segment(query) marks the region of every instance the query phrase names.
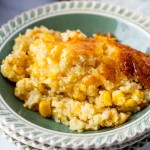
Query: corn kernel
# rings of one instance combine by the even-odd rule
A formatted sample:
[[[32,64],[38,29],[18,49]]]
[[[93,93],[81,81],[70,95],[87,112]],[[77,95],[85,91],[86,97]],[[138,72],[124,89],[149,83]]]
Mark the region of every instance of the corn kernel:
[[[55,41],[55,37],[51,35],[49,35],[48,38],[50,41]]]
[[[105,107],[104,105],[102,106],[103,105],[98,106],[100,105],[94,105],[94,108],[95,112],[100,113],[102,113],[104,111]]]
[[[127,99],[129,100],[126,100],[125,104],[124,102],[125,107],[132,107],[130,108],[137,106],[137,105],[136,101],[132,99]]]
[[[40,76],[39,78],[40,82],[42,82],[46,79],[44,77]]]
[[[102,99],[104,103],[105,106],[112,106],[112,101],[110,93],[108,91],[104,91],[103,93],[102,91]]]
[[[56,73],[52,72],[49,73],[49,78],[54,79],[56,78]]]
[[[86,92],[86,86],[83,84],[80,85],[80,90],[84,92]]]
[[[122,106],[123,105],[125,101],[125,97],[122,91],[118,90],[114,91],[112,94],[112,98],[113,104],[114,104],[118,106]]]
[[[81,100],[81,101],[85,100],[86,96],[82,94],[73,94],[73,98],[76,100]]]
[[[48,42],[55,41],[55,37],[52,35],[47,35],[42,39],[46,42]]]
[[[44,101],[46,100],[42,101],[39,103],[39,111],[41,115],[41,116],[46,117],[50,117],[51,116],[51,112],[50,101]]]
[[[132,99],[136,101],[138,104],[142,102],[140,101],[142,101],[144,97],[144,93],[142,91],[136,90],[135,90],[132,95]]]
[[[35,61],[33,65],[33,67],[37,67],[36,68],[40,65],[38,65],[38,61]]]

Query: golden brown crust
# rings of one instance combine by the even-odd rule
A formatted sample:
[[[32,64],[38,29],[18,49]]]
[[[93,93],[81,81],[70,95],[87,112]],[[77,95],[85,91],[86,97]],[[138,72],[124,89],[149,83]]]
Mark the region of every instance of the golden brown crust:
[[[105,78],[105,79],[115,83],[119,78],[118,70],[117,65],[115,61],[106,57],[103,57],[103,70],[102,74]]]
[[[115,41],[113,41],[113,44],[117,47],[119,48],[119,57],[118,57],[120,64],[120,70],[128,77],[134,79],[132,80],[137,80],[140,84],[146,88],[150,88],[150,59],[149,55],[136,50],[130,47],[119,43]]]
[[[148,55],[142,53],[130,48],[126,47],[127,48],[126,50],[121,52],[120,57],[122,65],[121,68],[122,66],[121,70],[128,76],[136,77],[136,78],[141,85],[145,87],[150,88],[150,57],[148,57]]]
[[[89,59],[92,55],[102,60],[98,60],[98,63],[102,62],[103,66],[103,70],[102,70],[101,74],[105,79],[115,83],[123,78],[123,74],[132,80],[133,80],[140,83],[140,85],[144,86],[146,88],[150,88],[150,59],[149,55],[136,50],[128,46],[121,44],[118,42],[113,38],[98,34],[97,38],[88,38],[84,40],[72,40],[67,42],[68,46],[68,47],[74,54],[73,59],[75,59],[77,55],[86,55]],[[104,47],[103,50],[103,55],[101,59],[97,54],[97,47]],[[104,44],[103,46],[101,45]]]

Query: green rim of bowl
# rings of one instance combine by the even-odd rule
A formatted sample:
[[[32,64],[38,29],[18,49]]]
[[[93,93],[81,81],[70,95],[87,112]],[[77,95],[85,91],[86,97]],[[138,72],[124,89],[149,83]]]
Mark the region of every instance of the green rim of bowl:
[[[129,124],[113,130],[108,131],[104,133],[86,134],[79,134],[63,133],[55,131],[49,130],[34,124],[26,120],[17,114],[9,107],[1,95],[0,97],[0,112],[1,118],[0,123],[2,123],[9,128],[15,132],[19,134],[32,140],[34,140],[44,144],[48,144],[52,146],[55,146],[71,148],[98,148],[117,144],[121,144],[125,142],[133,139],[147,131],[150,127],[150,111],[148,110],[144,115],[137,119],[133,122]],[[25,12],[11,20],[0,28],[0,52],[10,37],[15,34],[18,30],[31,24],[42,19],[54,16],[65,14],[80,13],[84,13],[100,15],[104,14],[109,16],[123,19],[124,21],[128,21],[140,28],[148,34],[150,34],[150,22],[148,19],[141,17],[141,16],[129,11],[126,9],[115,6],[94,1],[75,1],[67,2],[62,2],[50,4]]]

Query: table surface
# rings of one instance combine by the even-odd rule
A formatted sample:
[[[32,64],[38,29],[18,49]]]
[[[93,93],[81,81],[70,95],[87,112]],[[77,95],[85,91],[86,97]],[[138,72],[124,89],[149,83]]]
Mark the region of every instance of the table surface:
[[[10,19],[11,19],[22,12],[41,5],[48,3],[54,2],[56,0],[0,0],[0,26],[5,23]],[[111,3],[119,6],[124,7],[137,13],[142,15],[148,18],[150,18],[150,0],[96,0],[99,1],[107,3]],[[4,138],[1,135],[0,137],[0,144],[3,149],[4,150],[18,150],[18,148],[14,145],[10,143]],[[150,143],[147,143],[144,147],[139,150],[150,150]]]

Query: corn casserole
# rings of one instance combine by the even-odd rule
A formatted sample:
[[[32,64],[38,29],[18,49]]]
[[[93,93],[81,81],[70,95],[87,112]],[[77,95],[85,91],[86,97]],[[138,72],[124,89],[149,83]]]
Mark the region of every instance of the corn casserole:
[[[30,109],[38,111],[42,117],[51,117],[55,119],[55,121],[60,122],[68,126],[72,130],[76,130],[79,132],[86,130],[97,130],[104,127],[114,127],[125,123],[132,114],[146,107],[150,101],[150,56],[127,46],[119,43],[114,37],[109,34],[105,35],[99,34],[101,33],[94,34],[92,38],[87,37],[86,35],[79,30],[62,32],[51,30],[43,26],[32,29],[28,29],[24,35],[20,35],[15,39],[15,43],[13,47],[12,53],[7,56],[2,62],[1,69],[3,76],[16,83],[16,86],[14,92],[18,98],[24,101],[24,107]]]

